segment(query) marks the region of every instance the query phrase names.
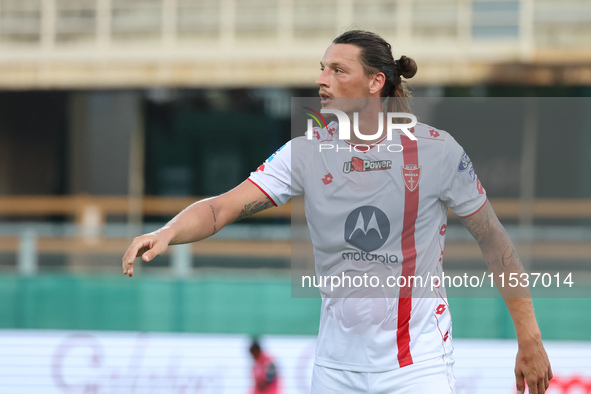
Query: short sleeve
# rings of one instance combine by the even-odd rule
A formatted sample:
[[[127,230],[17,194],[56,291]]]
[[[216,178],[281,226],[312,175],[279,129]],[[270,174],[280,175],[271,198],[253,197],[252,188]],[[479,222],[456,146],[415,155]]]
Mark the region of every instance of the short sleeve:
[[[477,212],[487,202],[486,192],[476,174],[471,161],[469,157],[460,145],[456,142],[454,138],[448,135],[446,139],[444,150],[442,156],[441,175],[440,173],[441,185],[440,199],[460,217],[467,217]]]
[[[292,182],[292,141],[289,141],[274,153],[250,175],[248,179],[270,198],[275,205],[280,205],[285,203],[290,200],[292,196],[302,194],[301,188]]]

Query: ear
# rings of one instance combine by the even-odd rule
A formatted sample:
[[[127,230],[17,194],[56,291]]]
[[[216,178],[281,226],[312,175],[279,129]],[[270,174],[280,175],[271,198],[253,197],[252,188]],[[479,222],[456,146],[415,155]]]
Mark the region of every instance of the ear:
[[[369,84],[369,92],[373,95],[380,92],[383,87],[384,87],[386,79],[385,74],[381,72],[377,72],[379,73],[374,74],[370,77]]]

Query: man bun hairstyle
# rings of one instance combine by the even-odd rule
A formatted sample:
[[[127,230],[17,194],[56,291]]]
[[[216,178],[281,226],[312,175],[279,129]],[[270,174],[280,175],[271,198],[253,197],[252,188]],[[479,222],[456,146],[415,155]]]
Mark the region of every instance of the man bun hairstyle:
[[[401,77],[408,79],[413,77],[416,73],[418,68],[416,63],[412,58],[405,56],[401,56],[398,60],[394,60],[390,44],[378,35],[372,32],[361,30],[350,30],[343,33],[333,40],[333,44],[349,44],[354,45],[360,48],[360,60],[366,75],[369,76],[378,72],[382,72],[387,77],[381,92],[381,97],[406,98],[412,97],[406,83]],[[402,112],[409,112],[406,100],[392,100],[391,109]]]
[[[399,59],[395,61],[399,75],[400,75],[408,79],[413,77],[416,73],[418,68],[414,60],[413,59],[403,55]]]

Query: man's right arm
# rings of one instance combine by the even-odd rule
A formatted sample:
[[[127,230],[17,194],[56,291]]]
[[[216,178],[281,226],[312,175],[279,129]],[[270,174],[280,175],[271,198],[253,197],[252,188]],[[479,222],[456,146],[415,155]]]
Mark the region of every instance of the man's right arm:
[[[164,253],[169,245],[180,244],[194,242],[204,239],[216,233],[226,225],[274,206],[273,202],[256,186],[247,179],[235,188],[219,196],[202,200],[191,205],[182,211],[163,227],[151,233],[145,234],[135,238],[123,257],[122,262],[123,273],[131,277],[134,273],[134,262],[137,257],[141,257],[143,261],[147,262]]]

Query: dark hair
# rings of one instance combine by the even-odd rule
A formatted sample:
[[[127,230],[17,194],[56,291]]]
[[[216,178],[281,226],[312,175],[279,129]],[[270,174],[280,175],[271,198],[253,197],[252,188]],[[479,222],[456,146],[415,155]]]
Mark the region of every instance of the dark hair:
[[[372,32],[361,30],[350,30],[340,35],[332,41],[335,44],[349,44],[354,45],[360,48],[360,60],[366,75],[369,76],[378,72],[382,72],[387,77],[381,93],[381,97],[390,97],[403,98],[400,100],[394,100],[397,104],[392,103],[391,106],[394,105],[402,112],[409,112],[406,100],[403,99],[411,96],[404,80],[400,77],[411,78],[416,74],[418,67],[413,59],[402,55],[398,60],[394,60],[391,49],[391,45],[378,35]]]
[[[253,338],[249,349],[251,353],[254,352],[260,352],[261,350],[261,348],[257,338]]]

